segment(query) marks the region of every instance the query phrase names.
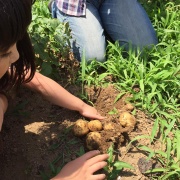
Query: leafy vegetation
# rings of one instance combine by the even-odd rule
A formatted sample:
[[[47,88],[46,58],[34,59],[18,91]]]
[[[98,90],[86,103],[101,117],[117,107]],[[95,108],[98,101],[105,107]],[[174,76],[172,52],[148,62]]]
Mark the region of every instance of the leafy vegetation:
[[[107,61],[103,63],[98,62],[94,60],[88,64],[83,59],[81,65],[81,70],[78,75],[77,82],[82,84],[82,86],[86,85],[103,86],[109,83],[113,83],[120,90],[122,94],[125,92],[130,92],[133,96],[130,101],[145,112],[154,119],[154,126],[150,137],[140,136],[133,140],[134,141],[143,138],[149,138],[152,144],[159,140],[162,145],[162,149],[157,150],[151,149],[146,146],[139,146],[138,148],[149,153],[149,159],[155,157],[161,163],[162,167],[150,170],[146,173],[160,172],[162,174],[158,177],[154,177],[154,179],[180,179],[180,94],[180,20],[180,6],[176,0],[172,1],[162,0],[151,1],[141,0],[141,2],[147,11],[156,30],[159,41],[158,45],[147,51],[143,55],[137,54],[130,50],[125,58],[123,55],[124,51],[116,41],[115,43],[109,42],[107,49]],[[68,26],[60,23],[55,20],[50,18],[47,8],[47,2],[39,1],[34,5],[33,14],[33,20],[29,29],[37,56],[37,65],[42,73],[49,75],[54,72],[53,71],[52,65],[59,66],[57,59],[59,52],[66,54],[69,49],[69,38],[70,36]],[[126,166],[126,164],[118,164],[118,170]],[[110,160],[108,160],[109,166],[117,166]],[[109,178],[115,174],[116,172],[114,171],[109,173]],[[156,135],[159,131],[161,135],[160,138]],[[112,81],[107,80],[110,75]],[[138,88],[138,92],[133,89]]]
[[[42,171],[41,174],[43,180],[48,180],[58,174],[58,173],[63,167],[66,163],[65,160],[66,158],[71,156],[71,154],[76,154],[77,156],[78,157],[84,154],[85,152],[84,147],[82,146],[79,147],[79,151],[73,152],[72,151],[74,145],[79,145],[80,143],[79,139],[76,137],[72,138],[69,142],[68,139],[69,133],[72,128],[71,126],[68,128],[64,129],[64,130],[58,137],[58,141],[56,143],[52,144],[49,150],[50,151],[54,151],[61,147],[61,151],[59,152],[57,156],[49,165],[50,169],[50,173],[48,173],[48,174]],[[60,166],[57,166],[57,165],[60,160],[61,158],[61,162],[62,162]]]
[[[32,43],[34,47],[36,54],[36,62],[38,70],[43,74],[47,76],[49,76],[53,78],[57,78],[58,76],[57,70],[60,65],[61,65],[59,60],[58,62],[58,58],[64,58],[68,56],[70,44],[69,40],[70,38],[70,31],[68,25],[69,24],[64,24],[60,23],[57,19],[52,19],[49,11],[47,7],[48,1],[44,1],[38,0],[33,7],[32,22],[29,28],[29,33],[31,37]]]
[[[159,44],[143,56],[137,55],[130,50],[128,53],[128,57],[124,58],[123,55],[123,50],[118,43],[113,43],[109,42],[107,52],[108,59],[104,64],[94,61],[89,65],[86,68],[83,79],[85,79],[85,83],[89,85],[104,85],[106,83],[106,77],[110,75],[118,89],[128,92],[134,95],[131,100],[137,107],[143,110],[156,120],[150,137],[152,144],[156,140],[161,141],[162,145],[162,150],[155,151],[147,147],[139,147],[140,149],[149,153],[149,158],[156,157],[162,164],[163,168],[150,170],[153,172],[163,172],[159,179],[176,179],[180,178],[180,160],[179,139],[178,139],[180,132],[179,128],[180,116],[180,96],[179,98],[180,90],[180,61],[179,57],[180,51],[180,32],[179,30],[180,24],[179,20],[180,16],[179,10],[180,6],[172,2],[170,3],[164,3],[164,1],[159,1],[158,4],[153,2],[146,3],[154,10],[151,16],[155,28],[156,28],[159,40]],[[161,133],[162,139],[156,139],[158,128]],[[102,67],[104,72],[102,73],[97,73]],[[138,94],[133,87],[138,87]],[[166,148],[163,150],[163,144],[166,143]]]
[[[116,159],[115,154],[117,154],[114,150],[114,146],[112,146],[114,145],[110,146],[107,153],[109,154],[109,157],[107,161],[108,164],[107,165],[104,169],[107,173],[107,179],[109,180],[113,180],[117,179],[117,178],[120,174],[122,169],[125,168],[133,169],[133,167],[127,163],[117,160]]]

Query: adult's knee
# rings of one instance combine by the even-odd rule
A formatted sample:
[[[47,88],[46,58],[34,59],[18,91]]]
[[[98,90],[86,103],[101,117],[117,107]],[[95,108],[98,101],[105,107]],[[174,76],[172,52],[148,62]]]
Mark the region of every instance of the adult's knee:
[[[83,38],[76,38],[76,40],[72,40],[71,43],[71,48],[74,54],[75,58],[79,61],[81,61],[84,56],[85,58],[85,60],[88,61],[95,59],[100,62],[106,61],[105,60],[106,46],[105,37],[103,36],[98,36],[90,38],[86,36],[83,36]]]
[[[79,61],[82,61],[82,57],[83,59],[84,57],[87,62],[92,60],[95,59],[100,62],[106,61],[105,60],[105,54],[106,50],[105,50],[106,48],[104,44],[104,46],[102,45],[96,46],[92,46],[89,44],[85,45],[81,47],[79,47],[74,44],[72,47],[72,50],[76,59]]]

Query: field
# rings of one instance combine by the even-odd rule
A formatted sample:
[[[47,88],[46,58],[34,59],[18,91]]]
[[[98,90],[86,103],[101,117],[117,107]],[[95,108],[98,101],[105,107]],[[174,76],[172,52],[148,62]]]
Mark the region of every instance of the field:
[[[159,42],[157,46],[150,51],[146,52],[144,56],[135,55],[131,50],[126,58],[122,56],[124,50],[116,43],[109,42],[107,49],[107,61],[103,63],[99,63],[94,60],[90,64],[86,64],[84,58],[80,64],[75,60],[73,56],[69,51],[69,45],[70,31],[67,24],[61,24],[54,19],[51,19],[47,7],[47,1],[39,1],[34,4],[33,15],[33,20],[29,30],[36,54],[38,71],[54,79],[73,94],[81,98],[88,103],[95,106],[102,115],[106,117],[103,121],[103,125],[108,122],[113,122],[115,127],[113,130],[105,130],[101,132],[102,136],[101,144],[97,147],[103,152],[109,152],[111,158],[108,161],[108,167],[104,170],[107,174],[107,180],[116,180],[119,175],[121,180],[142,179],[175,180],[180,179],[180,62],[180,6],[177,0],[168,1],[164,0],[150,1],[140,0],[149,15],[157,33]],[[1,163],[0,168],[0,179],[6,180],[15,179],[19,180],[23,179],[32,180],[36,180],[40,179],[47,180],[59,172],[63,165],[81,155],[88,150],[85,142],[85,137],[76,137],[72,132],[72,128],[75,122],[80,118],[87,120],[78,113],[51,104],[45,100],[38,94],[22,88],[14,96],[11,103],[5,118],[2,131],[3,147],[0,158]],[[128,130],[118,124],[119,117],[125,110],[130,113],[136,118],[136,124],[134,128]],[[127,104],[134,105],[132,110],[127,109]]]

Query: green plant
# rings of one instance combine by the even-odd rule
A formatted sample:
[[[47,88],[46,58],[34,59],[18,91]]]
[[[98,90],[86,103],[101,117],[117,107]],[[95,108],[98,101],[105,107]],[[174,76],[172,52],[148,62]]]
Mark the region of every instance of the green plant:
[[[158,117],[155,122],[150,136],[138,136],[132,140],[129,144],[130,145],[131,144],[139,139],[149,139],[151,143],[155,143],[159,142],[161,145],[160,149],[153,149],[143,145],[136,145],[136,147],[145,152],[148,153],[148,160],[152,158],[157,160],[160,164],[161,166],[157,168],[150,169],[144,173],[147,174],[151,173],[153,178],[158,179],[164,180],[169,179],[175,180],[180,178],[180,148],[179,150],[180,142],[180,131],[175,129],[176,125],[175,124],[176,120],[169,120],[169,122],[168,122],[163,119],[159,117]],[[158,129],[159,127],[160,129],[161,135],[161,139],[157,139]],[[158,172],[158,176],[156,175]]]
[[[66,58],[70,55],[68,55],[70,47],[70,32],[69,28],[67,24],[60,23],[57,19],[53,19],[50,17],[50,13],[47,6],[48,1],[38,1],[33,5],[32,18],[32,22],[28,30],[33,44],[36,56],[36,65],[39,71],[43,74],[47,76],[56,77],[57,79],[58,75],[57,70],[60,65],[60,61],[57,59],[62,58]]]
[[[159,41],[158,45],[147,51],[145,51],[144,55],[136,54],[130,49],[127,57],[123,56],[124,49],[120,47],[118,42],[113,43],[109,42],[107,49],[107,61],[103,63],[92,61],[91,63],[84,67],[84,83],[88,85],[103,86],[106,82],[106,77],[111,75],[112,82],[122,93],[129,92],[133,95],[129,100],[131,102],[137,107],[145,112],[154,119],[154,127],[149,137],[142,136],[135,138],[137,140],[143,138],[148,138],[152,144],[158,141],[162,141],[162,144],[166,144],[166,149],[160,151],[154,152],[154,150],[148,147],[142,146],[140,148],[145,151],[149,152],[149,158],[157,157],[163,166],[161,170],[162,174],[159,178],[167,179],[170,178],[179,178],[179,150],[177,146],[179,143],[177,138],[180,132],[179,127],[180,129],[180,101],[179,97],[180,91],[180,61],[179,57],[180,51],[180,34],[179,30],[180,24],[179,20],[180,16],[179,6],[175,0],[171,2],[158,0],[158,1],[145,1],[141,0],[150,15],[150,17],[157,32]],[[162,140],[157,137],[158,132],[160,133]],[[121,96],[121,92],[116,99],[116,102]],[[173,140],[168,137],[170,132]],[[158,169],[153,170],[158,172]]]
[[[179,144],[180,142],[178,138],[180,137],[179,131],[178,133],[176,130],[175,135],[176,136],[172,139],[168,137],[162,142],[165,144],[166,144],[165,150],[163,149],[163,145],[161,150],[153,150],[149,148],[146,146],[138,146],[138,148],[149,153],[149,160],[150,158],[154,158],[156,159],[160,162],[162,167],[151,169],[145,172],[146,174],[151,173],[160,173],[160,175],[158,175],[158,179],[164,180],[169,179],[175,180],[180,178],[180,169]],[[154,179],[156,176],[155,174]]]
[[[55,151],[60,149],[60,151],[55,159],[51,162],[49,164],[50,169],[50,173],[42,172],[41,170],[41,176],[43,179],[44,180],[48,180],[56,175],[57,175],[67,162],[66,163],[65,158],[67,158],[75,154],[77,155],[77,158],[85,153],[84,148],[83,146],[80,146],[79,151],[74,151],[74,149],[72,147],[77,144],[80,144],[80,140],[78,138],[74,137],[70,139],[69,136],[70,136],[70,132],[72,128],[72,126],[71,126],[67,128],[58,136],[58,139],[56,143],[52,144],[50,148],[49,147],[49,151]]]
[[[108,164],[107,165],[104,169],[107,173],[107,179],[109,180],[113,180],[117,179],[117,178],[120,174],[124,167],[125,168],[133,169],[133,167],[127,163],[125,162],[120,161],[115,159],[114,155],[115,151],[114,152],[114,147],[115,146],[111,145],[108,150],[109,157],[107,161]]]

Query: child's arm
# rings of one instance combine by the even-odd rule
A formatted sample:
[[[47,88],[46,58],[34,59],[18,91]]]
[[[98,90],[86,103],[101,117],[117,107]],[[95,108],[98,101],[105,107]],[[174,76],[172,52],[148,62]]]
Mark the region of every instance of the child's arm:
[[[34,90],[41,93],[45,98],[54,104],[73,110],[79,111],[80,114],[86,117],[94,119],[103,119],[103,118],[97,111],[94,107],[88,105],[78,98],[71,94],[61,86],[57,83],[51,79],[46,77],[41,74],[36,72],[34,77],[29,83],[25,84],[25,85],[33,90]]]
[[[4,116],[5,111],[6,112],[8,105],[8,101],[5,95],[0,93],[0,132],[1,130]]]

